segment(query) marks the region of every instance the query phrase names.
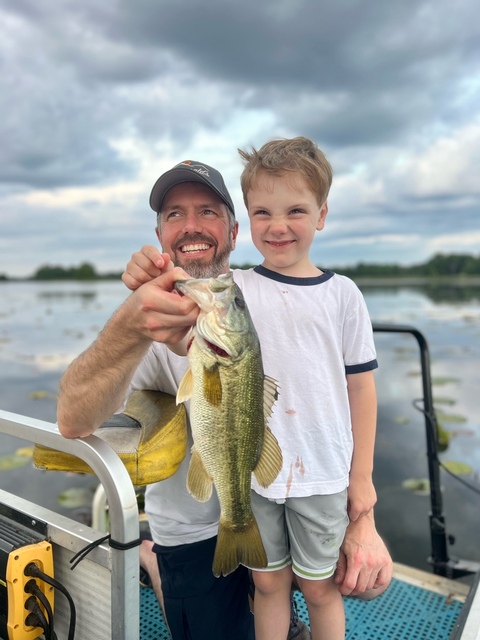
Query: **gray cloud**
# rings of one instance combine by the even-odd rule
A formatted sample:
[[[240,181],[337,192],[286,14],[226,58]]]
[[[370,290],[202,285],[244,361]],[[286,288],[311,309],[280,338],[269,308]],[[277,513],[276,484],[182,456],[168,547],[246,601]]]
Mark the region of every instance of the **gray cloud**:
[[[431,239],[449,231],[478,233],[480,153],[480,65],[480,33],[477,0],[401,2],[334,0],[318,3],[307,0],[247,0],[243,2],[155,0],[128,2],[1,0],[0,16],[7,29],[0,45],[0,243],[6,263],[1,272],[18,260],[20,238],[13,220],[30,220],[21,232],[36,249],[24,259],[24,270],[43,261],[42,255],[64,257],[64,247],[75,237],[82,250],[92,244],[91,256],[101,256],[100,264],[124,263],[132,251],[123,244],[137,234],[127,232],[134,206],[145,216],[149,188],[165,163],[200,155],[236,178],[241,169],[235,148],[261,144],[268,138],[303,134],[313,138],[324,148],[336,169],[328,231],[318,237],[318,251],[338,246],[343,262],[359,259],[371,234],[384,238],[369,257],[397,256],[400,261],[422,259],[443,242],[432,243]],[[92,229],[90,215],[95,210],[105,212],[106,227]],[[125,187],[137,186],[135,205],[120,199]],[[240,243],[235,258],[254,255],[246,240]],[[410,233],[421,240],[402,250],[399,241]],[[43,193],[63,199],[68,216],[49,200]],[[458,238],[451,247],[475,248]],[[141,240],[142,224],[138,244],[155,241],[151,235]],[[246,226],[238,190],[239,217]],[[70,225],[58,243],[66,219]],[[104,231],[113,240],[105,246]]]

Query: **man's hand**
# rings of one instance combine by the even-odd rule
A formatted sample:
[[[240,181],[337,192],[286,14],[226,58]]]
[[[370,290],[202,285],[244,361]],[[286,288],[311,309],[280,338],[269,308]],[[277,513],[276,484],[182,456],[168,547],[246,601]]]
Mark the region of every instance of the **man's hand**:
[[[354,596],[367,600],[373,599],[385,591],[391,581],[393,572],[393,565],[391,557],[382,539],[376,530],[372,511],[366,515],[349,524],[341,550],[335,575],[335,582],[341,594],[347,596]]]
[[[136,333],[141,338],[169,344],[176,344],[182,340],[196,321],[199,311],[198,306],[189,297],[180,295],[174,287],[176,281],[190,277],[184,270],[173,265],[161,275],[140,286],[131,295],[117,313],[122,315],[124,331]]]
[[[125,271],[122,275],[122,281],[130,290],[134,291],[144,284],[166,272],[174,268],[173,264],[170,257],[167,253],[162,253],[155,247],[145,244],[139,252],[135,252],[126,267]]]

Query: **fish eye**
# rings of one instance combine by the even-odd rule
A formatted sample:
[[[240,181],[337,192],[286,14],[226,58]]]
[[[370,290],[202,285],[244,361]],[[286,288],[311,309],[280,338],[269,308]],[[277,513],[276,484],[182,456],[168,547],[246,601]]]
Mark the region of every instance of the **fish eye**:
[[[234,299],[234,301],[237,307],[241,308],[239,309],[244,309],[245,307],[245,303],[244,299],[238,296],[237,295]]]

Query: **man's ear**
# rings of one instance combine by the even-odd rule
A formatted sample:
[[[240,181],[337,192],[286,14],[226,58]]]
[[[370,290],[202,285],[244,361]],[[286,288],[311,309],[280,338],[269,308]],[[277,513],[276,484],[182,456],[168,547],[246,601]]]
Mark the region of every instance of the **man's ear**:
[[[236,240],[238,235],[239,225],[238,221],[235,221],[234,226],[231,232],[232,240],[232,251],[235,249],[236,245]]]

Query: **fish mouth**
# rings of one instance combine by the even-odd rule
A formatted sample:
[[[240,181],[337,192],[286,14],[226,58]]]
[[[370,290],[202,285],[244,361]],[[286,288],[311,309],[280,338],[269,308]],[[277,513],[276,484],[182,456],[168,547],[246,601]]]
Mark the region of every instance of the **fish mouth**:
[[[224,358],[229,358],[230,356],[226,351],[219,346],[213,343],[206,340],[205,341],[205,342],[209,348],[211,350],[217,354],[218,355]]]
[[[207,340],[203,337],[203,341],[209,349],[221,357],[226,358],[230,358],[230,354],[220,346]],[[187,352],[188,352],[194,340],[193,336],[189,341],[187,347]]]

